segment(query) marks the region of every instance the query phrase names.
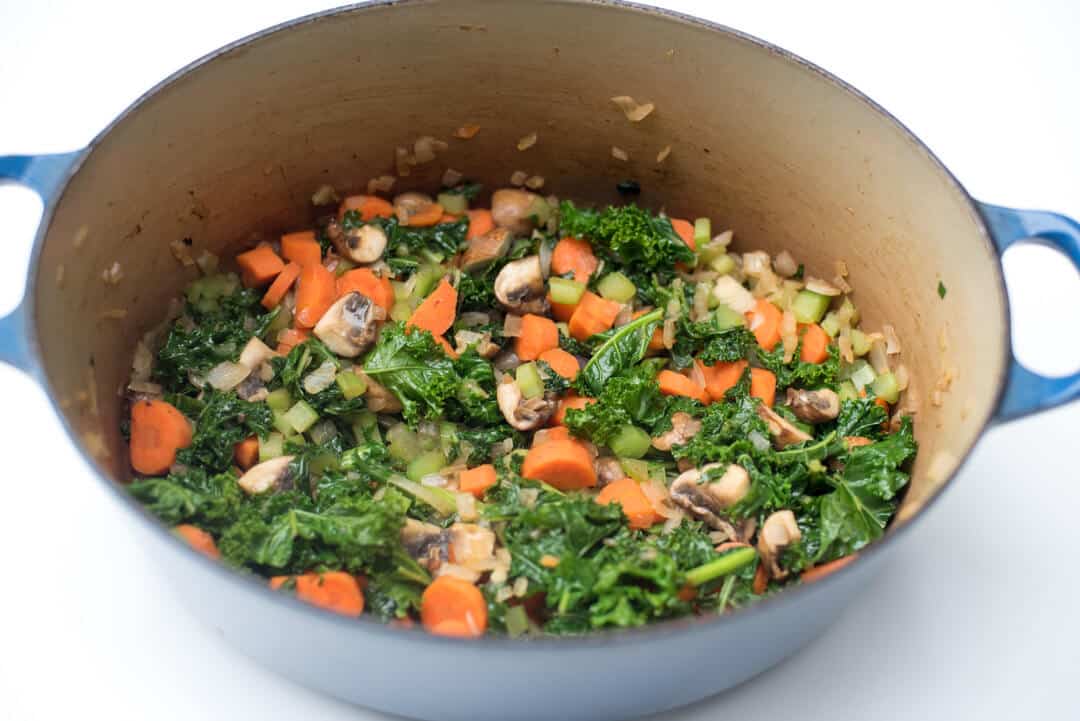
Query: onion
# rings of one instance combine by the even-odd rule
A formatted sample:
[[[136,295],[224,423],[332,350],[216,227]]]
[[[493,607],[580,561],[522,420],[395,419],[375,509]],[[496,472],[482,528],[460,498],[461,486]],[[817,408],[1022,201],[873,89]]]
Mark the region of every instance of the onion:
[[[323,184],[317,188],[311,197],[311,201],[314,206],[324,206],[338,203],[340,199],[333,186],[329,184]]]
[[[312,395],[316,394],[326,389],[334,382],[337,371],[336,365],[330,361],[325,361],[314,371],[308,374],[303,380],[302,385],[305,392]]]
[[[137,381],[133,380],[127,386],[128,390],[134,393],[150,396],[159,397],[163,396],[163,387],[159,384],[148,381]]]
[[[201,272],[205,275],[212,275],[217,271],[219,263],[219,257],[207,250],[203,250],[195,261]]]
[[[666,349],[671,349],[674,345],[676,338],[676,320],[672,318],[664,320],[662,334],[662,341]]]
[[[711,244],[726,248],[730,245],[733,239],[733,230],[726,230],[713,237]]]
[[[409,175],[411,171],[411,165],[415,164],[414,158],[405,147],[399,146],[395,148],[395,168],[398,176],[404,177]]]
[[[510,182],[512,186],[519,187],[523,186],[528,176],[527,172],[520,170],[515,170],[510,177]]]
[[[679,527],[682,523],[684,516],[685,515],[681,514],[679,516],[667,519],[662,527],[662,534],[669,534]]]
[[[480,131],[481,126],[474,124],[467,124],[460,127],[454,131],[455,137],[462,139],[471,139]]]
[[[850,328],[841,328],[838,340],[838,346],[841,357],[846,363],[854,363],[854,355],[852,343],[850,337]]]
[[[458,318],[458,324],[465,326],[478,326],[487,324],[491,322],[491,318],[488,313],[471,311],[460,314]]]
[[[490,453],[492,458],[498,458],[507,455],[513,451],[513,438],[507,438],[500,442],[492,445]]]
[[[655,108],[654,104],[650,102],[639,104],[630,96],[616,96],[611,99],[622,111],[628,120],[632,122],[639,122],[649,115]]]
[[[235,387],[250,375],[251,369],[241,364],[225,361],[212,368],[207,374],[206,381],[215,389],[221,391],[228,391]]]
[[[793,313],[789,310],[783,312],[780,329],[784,352],[784,363],[790,363],[793,358],[798,342],[796,319]]]
[[[718,278],[713,288],[713,296],[722,303],[738,313],[746,313],[754,308],[756,301],[752,293],[744,288],[740,283],[730,276],[723,276]]]
[[[889,366],[885,343],[882,339],[875,339],[871,344],[870,350],[868,356],[870,362],[876,374],[881,374],[889,371]]]
[[[775,271],[781,276],[785,278],[790,278],[796,274],[798,270],[798,266],[793,257],[787,250],[782,250],[776,257],[774,261]]]
[[[136,345],[133,358],[132,369],[131,382],[148,381],[151,376],[154,359],[153,355],[146,343],[141,340]]]
[[[697,321],[705,317],[709,313],[708,303],[711,290],[711,284],[704,282],[700,282],[695,285],[695,290],[693,300],[693,320]]]
[[[837,276],[843,278],[847,277],[849,273],[847,265],[845,261],[841,259],[835,261],[834,265]]]
[[[515,580],[512,586],[513,595],[519,597],[524,597],[528,590],[528,579],[522,575]]]
[[[525,151],[535,145],[538,139],[538,135],[535,131],[518,140],[516,146],[519,151]]]
[[[611,153],[612,157],[618,160],[623,161],[629,161],[629,155],[626,150],[616,146],[611,146]]]
[[[766,451],[770,446],[769,440],[757,430],[753,430],[748,433],[748,439],[757,451]]]
[[[903,391],[908,388],[910,381],[910,375],[908,369],[905,364],[900,364],[894,371],[894,375],[897,381],[898,390]]]
[[[743,254],[743,268],[746,275],[750,277],[757,277],[767,270],[771,270],[770,265],[770,260],[768,254],[763,251],[755,251]]]
[[[525,186],[531,190],[535,191],[541,189],[547,180],[543,176],[537,175],[533,175],[526,179]]]
[[[761,298],[775,294],[780,290],[780,277],[774,273],[771,269],[767,268],[759,274],[752,290],[752,295],[757,298]]]
[[[442,185],[448,188],[456,186],[463,178],[462,173],[452,168],[447,168],[442,177]]]
[[[520,337],[522,330],[522,317],[514,314],[507,314],[504,320],[503,331],[503,336],[513,338]]]
[[[545,279],[549,277],[551,272],[551,267],[553,252],[553,245],[541,239],[539,246],[539,253],[538,253],[542,271],[542,274]]]
[[[663,148],[659,151],[656,157],[656,161],[658,164],[662,163],[670,154],[672,149],[672,145],[668,144]]]
[[[456,496],[457,512],[459,520],[469,522],[475,520],[478,516],[476,505],[476,498],[470,493],[458,493]]]
[[[886,343],[886,352],[891,355],[899,354],[901,351],[900,341],[893,326],[890,324],[883,324],[883,331]]]
[[[367,187],[368,194],[374,194],[377,192],[382,192],[387,193],[391,191],[396,181],[396,177],[389,175],[383,175],[368,180]]]
[[[833,285],[822,279],[814,277],[806,277],[806,287],[807,290],[826,296],[833,297],[841,295],[841,290]]]
[[[435,159],[436,139],[430,136],[420,136],[414,143],[413,161],[416,165],[428,163]]]
[[[465,580],[471,583],[475,583],[480,577],[480,573],[460,565],[452,563],[442,563],[436,571],[436,576],[451,576]]]
[[[275,355],[274,350],[270,348],[257,337],[253,336],[245,346],[239,357],[238,362],[252,370],[256,369]]]

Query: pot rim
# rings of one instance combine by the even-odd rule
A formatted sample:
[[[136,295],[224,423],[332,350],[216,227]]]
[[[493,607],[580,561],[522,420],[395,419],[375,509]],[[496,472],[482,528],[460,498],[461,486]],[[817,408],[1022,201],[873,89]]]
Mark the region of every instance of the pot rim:
[[[616,12],[639,13],[724,34],[796,64],[860,101],[892,124],[915,148],[922,152],[968,204],[974,222],[986,246],[998,260],[991,268],[1003,302],[1004,356],[990,409],[947,480],[939,485],[910,519],[887,529],[883,537],[858,552],[859,559],[811,585],[796,585],[732,613],[684,617],[659,621],[635,628],[595,630],[580,636],[516,639],[488,636],[473,640],[437,636],[417,628],[396,628],[367,616],[349,619],[299,600],[292,595],[271,592],[265,584],[192,550],[100,468],[58,404],[54,389],[42,368],[34,305],[42,247],[54,214],[67,186],[94,149],[120,124],[160,92],[208,64],[270,36],[341,15],[363,12],[379,8],[422,6],[446,0],[368,0],[311,13],[267,27],[218,48],[180,68],[144,92],[93,138],[70,165],[45,203],[31,254],[24,300],[27,321],[24,331],[28,349],[36,362],[34,366],[55,413],[78,452],[110,494],[136,516],[143,525],[180,551],[196,555],[195,560],[227,583],[270,602],[308,615],[312,621],[337,624],[343,633],[357,632],[376,633],[388,639],[427,646],[442,645],[459,649],[491,648],[512,652],[581,651],[631,644],[699,632],[706,626],[720,626],[801,602],[803,598],[871,563],[921,521],[952,484],[990,424],[1004,394],[1011,357],[1011,312],[1000,259],[982,210],[963,185],[925,143],[891,113],[856,88],[826,70],[792,52],[737,29],[686,13],[627,0],[552,0],[564,5],[601,6]]]

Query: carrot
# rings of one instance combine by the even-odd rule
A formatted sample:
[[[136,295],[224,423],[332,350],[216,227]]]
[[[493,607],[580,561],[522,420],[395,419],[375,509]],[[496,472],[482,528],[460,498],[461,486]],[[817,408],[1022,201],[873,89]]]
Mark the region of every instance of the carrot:
[[[310,331],[306,329],[287,328],[280,331],[277,338],[278,344],[276,348],[276,352],[283,355],[287,355],[294,347],[310,337]]]
[[[236,255],[236,261],[242,272],[242,282],[247,287],[260,287],[268,284],[283,270],[285,266],[281,258],[268,246],[263,245]]]
[[[177,451],[190,445],[192,441],[192,428],[186,417],[176,408],[167,402],[159,400],[140,400],[131,405],[130,451],[131,465],[138,472],[145,475],[164,474],[175,461]]]
[[[421,621],[425,629],[432,634],[459,637],[479,637],[485,632],[487,625],[487,605],[482,593],[471,583],[455,576],[443,575],[436,578],[423,592],[421,602]]]
[[[828,357],[829,337],[817,323],[807,324],[801,340],[800,360],[807,363],[823,363]]]
[[[690,584],[684,584],[677,593],[677,597],[679,600],[687,603],[693,601],[697,596],[697,588]]]
[[[495,228],[493,218],[490,210],[486,209],[476,209],[474,210],[467,210],[466,214],[469,219],[469,224],[466,236],[466,240],[472,240],[485,234]]]
[[[268,289],[261,301],[262,305],[269,310],[275,308],[281,301],[299,276],[301,271],[301,266],[294,262],[289,262],[278,275]]]
[[[669,370],[662,370],[656,377],[661,393],[672,396],[684,396],[697,399],[704,404],[708,404],[710,399],[704,388],[685,376]]]
[[[425,209],[409,216],[407,222],[402,224],[412,227],[425,227],[435,225],[439,223],[444,213],[443,207],[438,203],[433,203]]]
[[[559,348],[558,329],[555,322],[545,317],[533,314],[527,314],[522,317],[521,333],[515,340],[515,352],[521,361],[531,361],[540,357],[542,353]]]
[[[575,378],[579,370],[579,365],[577,359],[571,354],[557,347],[545,351],[538,356],[538,359],[549,364],[553,370],[561,376],[571,381]]]
[[[596,486],[597,478],[592,458],[585,446],[577,440],[553,440],[531,448],[527,453],[522,465],[522,475],[527,478],[543,481],[560,490],[566,491]]]
[[[291,576],[281,575],[279,576],[272,576],[269,580],[269,587],[273,590],[278,590],[288,581],[294,577]]]
[[[220,559],[220,553],[212,536],[205,531],[191,524],[181,524],[174,527],[173,531],[186,542],[189,546],[212,560],[216,560]]]
[[[619,503],[628,520],[629,527],[635,529],[646,529],[664,519],[658,514],[642,490],[638,481],[625,477],[607,484],[596,498],[596,502],[604,505],[614,502]]]
[[[750,395],[761,399],[764,404],[770,407],[774,405],[777,380],[775,374],[765,369],[751,368],[751,376]]]
[[[412,618],[407,616],[400,618],[394,618],[387,622],[388,626],[393,628],[410,629],[414,627],[415,623]]]
[[[768,578],[767,573],[763,564],[759,563],[754,576],[752,584],[752,590],[754,594],[761,595],[767,590],[768,582]]]
[[[745,314],[749,321],[749,326],[760,346],[767,350],[772,350],[780,340],[780,327],[782,319],[782,312],[773,304],[763,298],[758,300],[754,309]]]
[[[568,322],[579,304],[566,304],[556,303],[548,292],[547,298],[551,308],[552,315],[557,321],[564,322]]]
[[[316,240],[314,231],[302,231],[282,235],[281,240],[281,247],[282,255],[286,260],[294,262],[303,267],[309,265],[322,263],[322,253],[320,245]]]
[[[303,267],[297,283],[294,323],[299,328],[310,328],[314,327],[336,299],[336,279],[333,273],[320,264]]]
[[[298,598],[319,607],[347,616],[360,616],[364,608],[364,597],[356,576],[340,571],[320,573],[306,573],[296,577],[296,594]]]
[[[457,215],[451,214],[444,212],[440,218],[437,224],[443,224],[454,223],[460,220],[461,216]]]
[[[247,470],[256,464],[258,460],[259,446],[259,441],[258,437],[253,435],[239,442],[234,445],[234,459],[237,465],[242,469]]]
[[[696,243],[694,237],[694,224],[684,219],[671,218],[670,221],[677,234],[689,248],[696,251]]]
[[[567,410],[571,409],[575,409],[579,410],[583,409],[588,405],[597,401],[593,398],[581,397],[571,393],[559,401],[559,405],[552,419],[551,425],[556,426],[563,426]]]
[[[564,426],[556,426],[551,428],[539,429],[533,434],[532,445],[535,446],[548,442],[556,440],[568,440],[572,439],[569,429]]]
[[[848,450],[858,447],[869,445],[873,443],[871,439],[859,436],[845,436],[843,439]]]
[[[799,579],[804,583],[810,583],[818,580],[846,566],[856,559],[858,554],[852,554],[821,565],[815,566],[802,572]]]
[[[435,335],[433,338],[436,344],[441,347],[448,357],[455,359],[459,358],[459,355],[450,343],[443,336]]]
[[[368,222],[378,217],[389,218],[395,214],[391,203],[376,196],[358,195],[346,197],[342,202],[338,214],[338,223],[342,222],[346,212],[351,210],[360,212],[361,220]]]
[[[748,364],[745,360],[729,362],[718,362],[706,371],[706,389],[711,399],[716,402],[723,401],[726,392],[736,385],[742,376]]]
[[[586,291],[577,305],[569,322],[569,331],[571,336],[580,341],[584,341],[593,335],[604,332],[612,327],[616,317],[620,311],[620,304],[605,299],[591,292]]]
[[[393,287],[389,278],[377,276],[369,268],[358,268],[346,272],[336,279],[336,294],[338,298],[350,292],[356,291],[365,296],[388,312],[392,309],[395,299]]]
[[[560,276],[571,272],[573,280],[587,284],[589,277],[599,268],[599,263],[588,241],[571,237],[563,237],[554,247],[551,260],[551,269],[553,273]]]
[[[480,499],[486,490],[496,484],[497,480],[495,468],[492,464],[485,464],[460,472],[458,476],[458,486],[460,491],[464,493],[470,493]]]
[[[456,316],[456,311],[458,296],[456,289],[444,277],[436,288],[416,309],[407,321],[407,327],[417,327],[429,331],[436,336],[442,336],[452,325]]]
[[[883,399],[879,397],[875,397],[874,403],[880,407],[885,411],[886,415],[888,415],[890,408],[889,403]]]

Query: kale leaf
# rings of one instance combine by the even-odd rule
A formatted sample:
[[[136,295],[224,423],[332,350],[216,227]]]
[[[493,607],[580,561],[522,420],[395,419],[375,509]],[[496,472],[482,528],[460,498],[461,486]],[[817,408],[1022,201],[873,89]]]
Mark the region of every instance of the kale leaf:
[[[305,400],[320,416],[332,418],[350,416],[364,409],[365,402],[362,396],[347,400],[337,383],[333,383],[315,394],[307,393],[302,380],[310,373],[327,363],[331,364],[340,371],[342,363],[332,351],[316,338],[310,338],[295,346],[285,358],[275,357],[271,362],[275,372],[272,385],[286,387],[294,401]]]
[[[425,418],[437,419],[443,415],[449,399],[455,397],[462,382],[453,362],[435,342],[431,334],[427,330],[412,329],[407,334],[403,323],[395,322],[384,326],[377,343],[364,359],[363,366],[366,373],[391,391],[402,402],[404,419],[412,425]]]
[[[184,465],[220,473],[228,469],[232,464],[235,444],[252,435],[264,438],[269,434],[273,419],[269,407],[261,403],[251,403],[241,399],[233,393],[226,393],[210,390],[204,399],[205,403],[195,422],[195,430],[191,444],[177,453],[177,461]]]
[[[882,425],[887,421],[887,413],[871,398],[862,398],[842,401],[836,423],[836,432],[839,437],[862,437],[874,439],[880,436],[882,432]]]
[[[563,201],[560,206],[560,234],[588,238],[596,249],[609,260],[633,269],[635,273],[661,273],[669,276],[678,262],[693,263],[696,255],[680,238],[667,218],[655,215],[632,204],[620,207],[610,206],[600,211],[579,209],[570,201]]]
[[[347,211],[344,216],[342,226],[346,231],[366,225],[375,225],[384,231],[387,237],[386,257],[393,258],[419,254],[435,254],[442,259],[456,254],[464,244],[468,226],[467,217],[454,222],[425,227],[403,226],[396,217],[386,218],[376,218],[365,222],[358,211]]]
[[[654,331],[663,318],[663,310],[655,310],[633,320],[617,329],[612,335],[597,348],[576,378],[575,385],[585,396],[596,397],[601,394],[607,382],[614,376],[638,363],[644,356]]]
[[[784,349],[779,343],[773,351],[767,351],[758,346],[754,347],[757,359],[761,366],[773,372],[777,378],[777,390],[781,391],[789,387],[797,387],[801,389],[818,389],[825,388],[836,390],[838,386],[839,360],[839,352],[837,346],[829,346],[828,358],[821,363],[807,363],[800,359],[800,348],[796,348],[792,361],[784,364]]]
[[[140,478],[133,481],[127,488],[132,495],[167,524],[194,523],[205,530],[214,532],[224,529],[232,522],[243,499],[243,493],[237,483],[237,477],[232,471],[211,476],[201,469],[193,468],[161,478]]]

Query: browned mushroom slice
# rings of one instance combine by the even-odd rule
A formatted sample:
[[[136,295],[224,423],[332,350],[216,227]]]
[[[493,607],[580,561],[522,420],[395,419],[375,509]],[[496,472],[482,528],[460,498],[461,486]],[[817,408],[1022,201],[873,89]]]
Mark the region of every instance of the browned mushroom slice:
[[[785,578],[789,572],[779,566],[779,557],[782,551],[792,544],[801,540],[801,532],[796,522],[793,512],[789,510],[783,510],[772,513],[765,521],[759,534],[757,547],[762,559],[763,566],[770,577],[779,580]]]
[[[358,366],[354,366],[354,372],[357,372],[366,383],[366,389],[364,395],[368,410],[377,413],[400,413],[403,407],[396,395],[380,383],[360,370]]]
[[[787,446],[807,441],[813,437],[798,428],[764,404],[759,404],[757,408],[758,415],[766,422],[774,444],[779,450]]]
[[[704,522],[712,528],[725,533],[729,539],[733,540],[739,537],[738,531],[723,515],[725,511],[744,497],[749,489],[749,478],[745,469],[735,464],[728,465],[719,479],[714,481],[709,478],[723,465],[714,462],[699,469],[691,469],[678,476],[669,488],[672,501],[684,509],[692,516]]]
[[[290,455],[286,455],[271,459],[255,465],[245,472],[238,480],[238,484],[248,495],[257,495],[273,490],[288,490],[292,485],[290,465],[294,457]]]
[[[490,231],[469,241],[460,261],[460,267],[466,271],[478,270],[503,257],[509,250],[512,240],[512,235],[509,229],[503,228],[495,228]]]
[[[521,431],[529,431],[543,425],[555,411],[557,405],[555,401],[542,395],[529,399],[525,399],[518,384],[507,375],[497,389],[497,403],[506,421],[514,428]]]
[[[497,227],[508,229],[512,234],[520,236],[529,234],[535,227],[538,216],[547,212],[546,201],[534,193],[519,189],[508,188],[498,190],[493,193],[491,203],[492,219]]]
[[[425,213],[430,209],[434,202],[432,198],[425,194],[417,192],[407,192],[398,195],[394,198],[393,203],[394,212],[399,222],[403,225],[408,225],[411,218],[416,215]]]
[[[668,452],[672,447],[686,444],[701,430],[702,422],[685,412],[680,411],[672,414],[672,429],[652,439],[652,446],[658,450]]]
[[[312,332],[332,351],[338,355],[346,357],[356,357],[374,342],[377,332],[377,312],[370,299],[354,290],[337,301],[322,315]]]
[[[400,533],[402,544],[410,557],[429,570],[433,570],[449,559],[448,551],[450,536],[446,530],[433,524],[423,522],[407,517]]]
[[[787,403],[791,410],[800,420],[810,423],[819,423],[835,419],[839,413],[840,402],[837,393],[828,389],[812,390],[797,390],[789,387],[786,394]]]
[[[496,297],[505,308],[517,314],[533,313],[538,314],[545,314],[549,308],[546,296],[546,290],[539,256],[533,255],[506,264],[499,272],[494,283],[494,292]]]
[[[481,332],[464,329],[457,331],[454,336],[456,345],[455,350],[459,355],[463,353],[470,347],[474,347],[479,355],[484,358],[489,360],[495,357],[502,348],[497,344],[491,341],[491,332]]]
[[[621,479],[627,475],[623,470],[621,465],[616,458],[609,456],[596,457],[594,461],[597,477],[597,486],[602,487],[608,484]]]

